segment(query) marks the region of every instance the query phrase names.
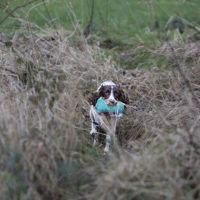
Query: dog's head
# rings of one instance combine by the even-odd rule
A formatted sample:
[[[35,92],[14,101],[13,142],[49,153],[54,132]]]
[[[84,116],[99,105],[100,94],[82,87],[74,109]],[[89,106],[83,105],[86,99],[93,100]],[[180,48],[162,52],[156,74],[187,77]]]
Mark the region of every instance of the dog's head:
[[[113,105],[114,105],[119,101],[123,103],[128,104],[129,103],[129,99],[127,95],[125,95],[125,94],[121,87],[117,85],[111,81],[105,81],[107,82],[103,82],[96,91],[97,92],[92,93],[88,100],[90,104],[95,106],[98,99],[101,97],[105,100],[106,104]]]

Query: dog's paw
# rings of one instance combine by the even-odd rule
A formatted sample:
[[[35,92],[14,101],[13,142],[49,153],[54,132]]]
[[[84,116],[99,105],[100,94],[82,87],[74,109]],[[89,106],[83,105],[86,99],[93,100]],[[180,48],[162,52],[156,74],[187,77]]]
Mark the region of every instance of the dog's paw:
[[[90,135],[93,136],[97,135],[98,134],[96,130],[94,129],[93,128],[90,132]]]
[[[103,154],[105,155],[103,156],[109,157],[112,153],[112,151],[110,149],[106,148],[105,147]]]

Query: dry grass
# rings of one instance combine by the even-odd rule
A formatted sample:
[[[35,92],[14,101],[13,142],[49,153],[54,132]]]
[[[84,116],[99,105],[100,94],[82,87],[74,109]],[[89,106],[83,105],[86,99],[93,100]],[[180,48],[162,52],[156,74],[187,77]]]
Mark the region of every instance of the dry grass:
[[[2,36],[0,44],[0,130],[0,175],[1,185],[0,194],[3,199],[160,199],[200,199],[200,161],[199,157],[200,151],[200,108],[196,107],[184,84],[176,71],[162,70],[155,68],[151,70],[123,70],[116,66],[112,59],[105,56],[103,51],[98,46],[88,46],[81,34],[75,33],[71,36],[63,30],[59,30],[59,35],[53,32],[43,35],[29,31],[22,35],[19,31],[9,42]],[[112,155],[107,159],[102,155],[103,150],[99,147],[93,148],[89,132],[89,119],[88,112],[89,106],[86,100],[89,93],[95,90],[101,81],[111,79],[120,84],[130,95],[131,103],[126,114],[119,124],[118,135],[122,144],[114,150]],[[197,56],[199,49],[199,43],[182,46],[184,53],[180,53],[180,58],[191,58],[181,60],[186,74],[192,83],[196,95],[200,98],[200,62]],[[167,60],[171,62],[170,51],[163,45],[157,52],[165,56]]]

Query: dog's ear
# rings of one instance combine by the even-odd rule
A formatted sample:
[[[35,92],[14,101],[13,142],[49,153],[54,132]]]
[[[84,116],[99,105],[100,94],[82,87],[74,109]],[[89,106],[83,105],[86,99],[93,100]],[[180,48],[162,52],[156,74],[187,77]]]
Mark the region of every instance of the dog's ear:
[[[95,92],[93,93],[89,96],[88,101],[90,104],[91,105],[95,106],[98,99],[100,98],[99,93],[100,92]]]
[[[122,89],[122,88],[119,87],[119,93],[118,100],[122,102],[122,103],[129,104],[129,100],[128,95],[126,95]]]

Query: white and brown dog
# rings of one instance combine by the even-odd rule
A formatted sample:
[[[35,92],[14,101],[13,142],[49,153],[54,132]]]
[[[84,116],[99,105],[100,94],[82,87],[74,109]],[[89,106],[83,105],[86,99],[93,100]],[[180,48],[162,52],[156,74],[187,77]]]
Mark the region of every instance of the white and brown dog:
[[[128,97],[124,92],[121,87],[117,85],[111,81],[104,81],[98,88],[89,98],[88,100],[91,106],[90,109],[90,117],[92,122],[91,125],[91,129],[90,133],[94,138],[94,145],[95,145],[98,139],[99,133],[103,131],[106,135],[106,141],[104,151],[105,153],[109,152],[111,144],[111,137],[114,132],[115,134],[117,119],[122,116],[122,114],[104,113],[98,113],[96,110],[95,106],[97,102],[97,101],[100,97],[104,100],[107,105],[112,106],[118,103],[119,102],[124,104],[124,105],[129,103],[129,101]]]

